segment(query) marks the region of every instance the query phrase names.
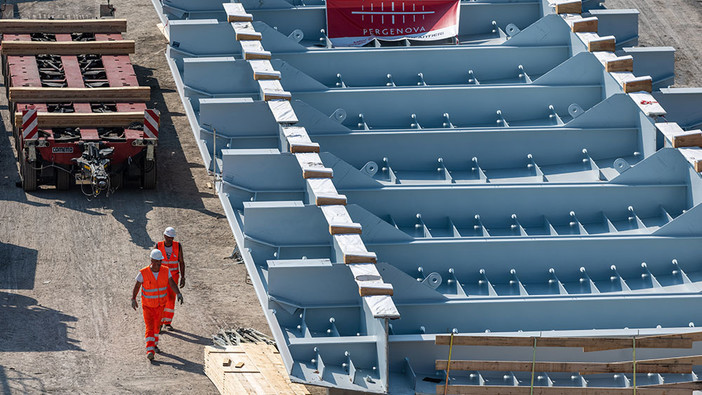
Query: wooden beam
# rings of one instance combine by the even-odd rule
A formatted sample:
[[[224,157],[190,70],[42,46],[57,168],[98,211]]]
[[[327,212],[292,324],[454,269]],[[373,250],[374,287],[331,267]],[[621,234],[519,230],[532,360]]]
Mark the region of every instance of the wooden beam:
[[[582,14],[582,2],[579,0],[574,1],[559,3],[555,4],[555,10],[557,14]]]
[[[672,145],[674,148],[687,147],[702,147],[702,133],[698,133],[694,134],[691,134],[678,136],[674,136],[672,140]]]
[[[101,113],[58,113],[38,112],[38,126],[41,128],[64,127],[125,127],[134,122],[144,122],[144,112],[123,112]],[[15,126],[21,129],[22,121],[22,112],[15,112]]]
[[[470,385],[448,385],[446,394],[453,395],[469,395],[488,394],[493,395],[497,394],[502,395],[560,395],[564,394],[573,395],[630,395],[634,392],[632,388],[579,387],[534,387],[533,392],[529,386],[500,386],[488,385],[484,386]],[[636,391],[638,395],[690,395],[692,391],[688,389],[672,388],[659,388],[656,386],[648,386],[644,387],[637,387]],[[436,394],[444,394],[444,385],[436,385]]]
[[[591,52],[601,51],[610,52],[614,52],[616,49],[616,39],[613,37],[604,37],[604,38],[588,41],[588,51]]]
[[[150,100],[150,87],[144,86],[129,86],[125,87],[89,88],[61,88],[39,87],[10,87],[9,92],[9,101],[16,103],[73,102],[118,102],[122,103],[137,102],[146,102]]]
[[[652,91],[652,78],[649,76],[643,77],[627,81],[624,81],[623,85],[623,89],[625,93],[637,92],[644,91],[651,93]]]
[[[44,54],[65,55],[97,54],[100,55],[126,55],[135,53],[135,42],[132,40],[116,40],[112,41],[92,41],[50,42],[28,41],[2,41],[1,51],[2,55],[19,56]]]
[[[601,363],[591,362],[536,362],[533,366],[531,361],[485,361],[463,360],[452,360],[450,370],[473,371],[532,371],[532,366],[536,372],[578,372],[583,375],[590,374],[619,373],[631,373],[633,369],[633,362],[605,362]],[[691,373],[693,364],[678,361],[648,360],[637,361],[636,368],[637,373]],[[438,359],[435,363],[436,370],[446,370],[449,361]]]
[[[45,20],[23,19],[2,19],[0,22],[0,34],[18,34],[41,33],[121,33],[127,31],[127,19],[107,19],[85,20]]]
[[[538,337],[537,342],[537,347],[570,347],[583,348],[585,352],[632,348],[632,338],[594,337]],[[454,346],[499,346],[534,347],[534,337],[481,336],[455,335],[453,342]],[[636,348],[692,348],[692,338],[680,337],[658,337],[652,336],[637,338],[636,343]],[[435,341],[437,345],[449,345],[451,335],[437,335]]]
[[[598,30],[598,20],[595,16],[590,18],[585,18],[578,20],[573,21],[571,28],[572,32],[591,32],[596,33]]]
[[[633,72],[633,57],[629,56],[624,56],[622,57],[618,57],[614,59],[608,60],[606,62],[606,72]]]

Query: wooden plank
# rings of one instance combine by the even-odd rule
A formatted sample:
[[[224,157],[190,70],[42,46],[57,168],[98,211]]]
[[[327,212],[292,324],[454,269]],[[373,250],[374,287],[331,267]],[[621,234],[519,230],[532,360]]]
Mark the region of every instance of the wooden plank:
[[[326,195],[317,195],[315,198],[315,203],[317,206],[336,205],[347,205],[347,199],[345,195],[328,196]]]
[[[239,375],[235,374],[228,374],[224,376],[223,385],[222,384],[223,389],[219,392],[222,394],[246,394],[248,393],[245,387],[244,387],[239,379]]]
[[[38,125],[40,128],[63,127],[125,127],[134,122],[144,122],[144,112],[123,112],[101,113],[58,113],[38,112]],[[22,121],[22,116],[21,112],[15,112],[15,126],[21,129]]]
[[[569,347],[584,348],[585,352],[632,348],[632,338],[596,337],[539,337],[537,341],[537,347]],[[475,346],[534,347],[534,337],[483,336],[454,335],[453,345]],[[692,348],[692,339],[684,337],[651,337],[636,338],[636,348]],[[437,335],[435,341],[437,345],[449,345],[451,335]]]
[[[353,223],[349,224],[329,224],[329,232],[331,235],[344,234],[362,234],[362,226],[357,223]]]
[[[638,92],[643,91],[651,93],[652,91],[652,77],[648,76],[644,77],[640,77],[629,81],[624,81],[623,85],[623,89],[625,93]]]
[[[595,17],[591,17],[589,18],[585,18],[573,21],[571,28],[572,32],[591,32],[596,33],[598,30],[598,19]]]
[[[633,372],[633,362],[610,362],[606,363],[586,362],[537,362],[533,364],[529,361],[480,361],[456,360],[451,362],[451,370],[457,370],[512,371],[531,371],[533,367],[535,371],[544,372],[578,372],[582,374],[627,373]],[[637,361],[636,368],[637,373],[691,373],[693,364],[676,361],[644,360]],[[448,364],[446,360],[437,360],[435,364],[437,370],[445,370]]]
[[[246,350],[246,355],[252,359],[257,365],[264,380],[274,391],[264,393],[290,393],[290,388],[271,361],[265,355],[262,346],[255,344],[242,344],[242,347]]]
[[[614,52],[616,48],[616,40],[612,35],[607,37],[603,37],[599,39],[588,41],[588,51],[591,52],[601,51],[610,52]]]
[[[677,136],[674,136],[672,140],[672,145],[674,148],[685,147],[702,147],[702,133],[697,133],[693,134],[689,134]]]
[[[70,88],[64,87],[60,88],[44,87],[10,87],[9,92],[9,100],[16,103],[65,102],[119,102],[123,103],[136,102],[146,102],[150,100],[150,87],[146,86],[127,86],[123,87],[89,88]]]
[[[455,395],[473,394],[528,395],[560,395],[564,394],[573,395],[630,395],[634,392],[632,388],[615,388],[593,387],[534,387],[532,393],[529,386],[502,386],[448,385],[446,394]],[[637,395],[690,395],[692,390],[674,388],[637,387]],[[444,394],[444,385],[436,385],[436,394]]]
[[[575,1],[557,3],[555,6],[555,10],[557,14],[582,14],[582,2],[579,0]]]
[[[237,41],[244,40],[261,40],[262,36],[260,32],[255,31],[253,25],[249,22],[232,22],[231,24],[235,32],[235,38]]]
[[[623,56],[621,57],[617,57],[611,60],[607,60],[605,64],[606,66],[606,71],[611,72],[633,72],[633,56]]]
[[[227,16],[228,23],[229,22],[253,21],[253,18],[251,14],[247,13],[245,9],[241,3],[224,3],[223,7]]]
[[[84,20],[46,20],[24,19],[2,19],[0,22],[0,34],[18,34],[41,33],[121,33],[127,31],[127,19],[106,19]]]
[[[385,295],[389,296],[393,296],[393,289],[392,284],[373,281],[357,281],[360,296]],[[365,283],[373,283],[371,284],[363,284]]]
[[[81,41],[59,42],[19,41],[2,41],[1,51],[2,55],[14,55],[18,56],[29,55],[49,54],[58,55],[76,55],[87,54],[110,55],[127,55],[135,53],[135,42],[132,40],[115,40],[113,41]]]

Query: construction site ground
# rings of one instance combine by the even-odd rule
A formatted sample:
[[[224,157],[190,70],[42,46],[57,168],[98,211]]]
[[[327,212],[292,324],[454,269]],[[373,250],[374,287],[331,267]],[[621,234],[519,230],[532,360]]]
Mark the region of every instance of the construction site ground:
[[[129,29],[124,38],[136,40],[137,53],[131,57],[141,85],[152,87],[152,104],[163,113],[158,151],[158,189],[151,192],[134,188],[119,191],[112,196],[88,199],[77,189],[62,193],[48,186],[35,193],[26,193],[15,185],[19,179],[5,97],[0,102],[3,124],[0,142],[0,393],[172,393],[212,394],[217,390],[203,373],[203,346],[212,344],[211,335],[223,327],[246,326],[270,333],[252,286],[247,284],[245,267],[228,258],[234,247],[234,239],[218,199],[207,185],[213,181],[204,168],[164,56],[166,41],[156,27],[158,20],[150,0],[112,1],[117,8],[116,16],[128,19]],[[165,226],[174,226],[184,246],[187,284],[183,291],[185,304],[176,308],[175,331],[162,335],[162,353],[152,365],[145,358],[142,312],[130,308],[131,291],[138,269],[148,264],[148,252],[159,239]],[[677,86],[702,86],[702,2],[697,0],[607,0],[607,7],[640,9],[640,45],[677,47]],[[43,1],[16,1],[20,18],[84,19],[97,17],[100,0],[47,0]]]

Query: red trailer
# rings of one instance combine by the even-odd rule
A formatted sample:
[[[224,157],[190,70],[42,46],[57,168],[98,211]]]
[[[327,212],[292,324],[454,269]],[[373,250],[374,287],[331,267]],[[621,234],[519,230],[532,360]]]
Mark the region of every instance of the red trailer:
[[[84,193],[95,196],[103,192],[109,193],[121,187],[128,181],[135,181],[144,188],[154,188],[156,184],[156,148],[160,120],[158,111],[146,107],[150,97],[150,88],[139,86],[129,55],[134,52],[134,42],[122,38],[121,32],[126,30],[126,20],[106,20],[74,21],[0,20],[2,64],[10,111],[14,113],[13,129],[21,172],[22,186],[27,191],[36,190],[40,184],[53,184],[59,189],[68,189],[73,185],[79,185]]]

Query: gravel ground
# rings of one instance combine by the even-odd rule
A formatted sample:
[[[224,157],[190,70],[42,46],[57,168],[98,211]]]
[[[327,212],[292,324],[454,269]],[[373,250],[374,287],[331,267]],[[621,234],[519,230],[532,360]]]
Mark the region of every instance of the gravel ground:
[[[211,343],[210,336],[220,328],[241,325],[269,332],[252,287],[246,284],[245,268],[223,258],[230,254],[235,243],[219,202],[207,186],[209,180],[164,58],[165,40],[154,26],[159,22],[149,0],[112,1],[117,7],[117,16],[129,19],[129,32],[124,36],[137,41],[137,53],[131,57],[141,84],[152,86],[152,105],[163,112],[159,151],[159,183],[157,191],[124,190],[107,199],[88,200],[76,190],[58,193],[51,188],[27,194],[15,186],[18,176],[11,139],[6,100],[0,97],[4,134],[0,140],[0,393],[176,393],[209,394],[217,391],[203,373],[203,345]],[[184,247],[187,269],[187,285],[184,289],[185,304],[177,308],[174,324],[177,330],[163,335],[162,353],[151,366],[144,357],[143,323],[140,314],[129,307],[130,292],[138,269],[148,263],[147,254],[166,226],[174,226]],[[702,86],[702,2],[694,0],[607,0],[608,8],[640,8],[640,46],[676,46],[676,86]],[[52,1],[18,1],[21,18],[95,18],[100,0],[56,0]]]
[[[209,394],[217,391],[203,372],[203,345],[211,344],[211,335],[221,327],[246,326],[270,333],[252,286],[246,284],[246,268],[223,258],[230,255],[235,243],[219,201],[206,186],[211,180],[205,171],[164,56],[166,41],[156,28],[158,18],[149,0],[112,1],[117,8],[117,16],[128,19],[129,29],[124,38],[137,40],[137,53],[131,57],[141,85],[152,87],[152,104],[163,113],[159,144],[158,187],[154,192],[132,189],[122,190],[109,198],[87,199],[77,190],[58,192],[51,187],[28,195],[14,185],[18,177],[8,120],[7,104],[3,95],[0,106],[4,125],[0,142],[0,346],[0,393],[76,392],[83,393],[178,393]],[[151,366],[145,358],[142,317],[130,307],[131,291],[138,269],[148,264],[148,251],[159,240],[166,225],[175,227],[184,246],[187,280],[183,293],[186,304],[177,307],[174,322],[176,330],[163,336],[158,363]],[[98,15],[99,0],[55,0],[19,3],[20,17],[92,18]]]

